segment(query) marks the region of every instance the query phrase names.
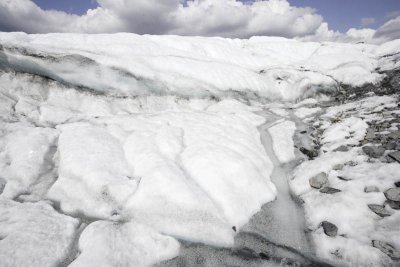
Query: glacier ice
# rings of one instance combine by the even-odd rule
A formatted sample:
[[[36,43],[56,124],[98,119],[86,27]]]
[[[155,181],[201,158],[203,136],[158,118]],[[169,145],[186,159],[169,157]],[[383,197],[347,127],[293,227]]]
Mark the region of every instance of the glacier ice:
[[[98,265],[130,265],[147,266],[179,255],[180,242],[194,244],[201,243],[216,248],[232,247],[241,229],[249,229],[248,220],[278,196],[279,207],[287,207],[284,202],[290,200],[289,192],[280,192],[284,187],[270,177],[285,179],[284,168],[277,169],[277,165],[289,163],[296,158],[293,141],[297,120],[306,119],[322,110],[317,106],[322,94],[336,91],[342,86],[358,86],[381,81],[384,77],[380,70],[395,68],[399,64],[388,59],[386,55],[400,53],[400,42],[396,41],[380,45],[299,42],[282,38],[256,37],[247,40],[215,38],[166,36],[142,36],[131,34],[97,35],[65,34],[29,35],[22,33],[0,33],[0,207],[0,255],[6,266],[51,266],[70,263],[74,266]],[[312,161],[305,161],[295,169],[290,184],[293,193],[312,199],[317,198],[307,185],[309,175],[330,172],[335,164],[362,158],[355,148],[346,153],[330,151],[343,144],[351,145],[359,142],[367,127],[363,119],[352,118],[333,124],[326,124],[323,147],[328,153]],[[312,222],[330,218],[331,214],[320,212],[322,204],[330,203],[328,195],[317,204],[306,206],[306,219]],[[335,245],[326,241],[317,230],[315,234],[316,244],[327,251]],[[352,240],[346,247],[354,245],[355,249],[344,256],[352,258],[365,243]],[[326,109],[325,117],[339,114],[346,106]],[[332,208],[338,211],[352,199],[350,195]],[[271,140],[261,142],[260,129],[269,133]],[[360,106],[376,105],[377,98],[370,98]],[[361,208],[354,215],[355,221],[366,211]],[[382,229],[395,222],[388,220],[379,224]],[[356,183],[348,189],[353,192],[362,185]],[[275,209],[275,214],[287,217],[287,213]],[[379,256],[376,250],[369,249],[373,258]],[[366,222],[362,234],[372,227]],[[302,230],[293,227],[293,237]],[[348,132],[353,132],[353,138],[345,139]],[[360,173],[365,176],[366,171],[361,164]],[[382,102],[397,103],[383,97]],[[376,175],[381,174],[381,167],[377,166]],[[379,236],[391,234],[382,230]],[[110,253],[111,249],[118,250],[119,254]],[[263,145],[270,146],[267,154]],[[264,122],[271,126],[267,131]],[[281,225],[290,225],[288,220]]]

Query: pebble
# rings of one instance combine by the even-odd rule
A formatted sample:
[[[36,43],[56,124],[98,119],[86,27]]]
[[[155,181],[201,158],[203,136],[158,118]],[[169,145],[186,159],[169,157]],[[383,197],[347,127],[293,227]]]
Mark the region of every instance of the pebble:
[[[395,249],[391,244],[382,241],[374,240],[372,242],[373,247],[377,248],[378,249],[390,257],[391,259],[396,260],[400,260],[400,252]]]
[[[385,209],[383,205],[371,204],[368,205],[368,206],[370,210],[371,210],[375,213],[381,217],[387,217],[391,215],[391,213]]]
[[[340,190],[335,188],[329,187],[325,187],[321,189],[320,190],[321,193],[330,194],[334,194],[342,191]]]
[[[364,188],[364,192],[367,193],[376,192],[380,192],[379,188],[375,186],[367,186]]]
[[[309,182],[310,186],[316,189],[320,189],[325,186],[327,186],[329,181],[328,182],[327,174],[323,172],[322,172],[317,175],[309,179]]]
[[[333,237],[337,236],[338,228],[337,226],[327,221],[323,221],[321,224],[322,228],[323,228],[324,232],[327,236]]]
[[[382,156],[384,154],[385,150],[386,149],[381,146],[364,146],[362,149],[366,155],[367,154],[370,157],[374,158],[378,158]]]
[[[398,187],[396,188],[391,188],[384,192],[385,197],[389,200],[392,201],[400,202],[400,188]]]

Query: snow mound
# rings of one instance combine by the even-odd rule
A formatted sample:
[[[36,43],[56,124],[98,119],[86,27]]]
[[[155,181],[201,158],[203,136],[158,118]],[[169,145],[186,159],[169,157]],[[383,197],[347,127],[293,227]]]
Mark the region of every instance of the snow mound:
[[[0,198],[0,248],[1,266],[7,267],[18,266],[56,266],[61,264],[63,260],[67,257],[74,238],[79,223],[76,219],[56,213],[51,206],[44,202],[32,203],[19,203],[2,198]]]
[[[79,246],[81,253],[76,260],[69,265],[70,267],[89,266],[97,266],[101,267],[112,266],[149,266],[161,261],[170,259],[178,255],[179,249],[179,243],[174,239],[160,234],[147,226],[132,222],[122,223],[106,221],[97,221],[86,227],[79,240]]]
[[[272,126],[268,130],[271,136],[273,143],[273,149],[280,163],[287,163],[295,159],[293,138],[296,128],[295,123],[291,121],[286,120],[278,123]]]

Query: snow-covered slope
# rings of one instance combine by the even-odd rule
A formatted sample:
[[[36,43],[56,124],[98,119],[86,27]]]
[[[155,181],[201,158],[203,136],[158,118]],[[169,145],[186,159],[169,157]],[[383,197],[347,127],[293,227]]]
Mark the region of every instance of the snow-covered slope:
[[[128,95],[174,94],[185,96],[234,95],[238,94],[253,98],[264,97],[272,99],[294,100],[319,91],[334,90],[341,83],[353,85],[361,85],[365,83],[375,83],[383,77],[375,72],[379,66],[379,59],[384,55],[398,52],[399,40],[379,46],[363,44],[309,43],[281,38],[255,37],[248,40],[194,37],[160,36],[142,36],[131,34],[99,35],[58,34],[38,35],[28,35],[21,33],[0,33],[0,42],[2,46],[0,57],[0,67],[42,75],[69,85],[85,87],[98,91],[118,95]]]
[[[206,244],[213,247],[233,247],[237,233],[264,205],[278,197],[279,186],[270,181],[275,166],[296,160],[293,140],[296,125],[287,104],[268,101],[293,101],[311,96],[321,99],[320,93],[336,91],[341,85],[357,86],[381,81],[385,75],[378,71],[398,67],[392,56],[400,52],[400,40],[378,46],[362,44],[309,43],[279,38],[258,37],[246,40],[214,38],[164,36],[141,36],[132,34],[94,35],[63,34],[31,35],[20,33],[0,33],[0,208],[0,250],[1,266],[53,266],[58,265],[87,266],[91,264],[102,266],[146,266],[175,257],[179,252],[180,241]],[[319,107],[304,107],[293,105],[294,117],[302,119],[322,111]],[[326,132],[325,140],[328,151],[336,148],[336,130]],[[266,122],[273,126],[267,130],[272,141],[262,144],[259,128]],[[363,122],[348,120],[339,125],[347,128],[363,126]],[[294,181],[296,194],[302,194],[302,183],[300,178]],[[274,161],[266,151],[264,145],[271,146],[268,153],[274,153]],[[281,169],[274,178],[286,177]],[[20,235],[21,229],[28,229],[29,235]],[[284,200],[291,201],[288,188]],[[287,213],[274,211],[278,217]],[[109,253],[116,248],[119,254]]]

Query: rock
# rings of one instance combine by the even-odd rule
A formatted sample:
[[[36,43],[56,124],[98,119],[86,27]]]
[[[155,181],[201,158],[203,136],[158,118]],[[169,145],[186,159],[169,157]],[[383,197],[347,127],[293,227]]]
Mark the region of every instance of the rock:
[[[358,165],[358,163],[354,161],[348,161],[350,162],[346,162],[345,165],[352,166],[353,167]]]
[[[327,186],[329,182],[327,176],[327,174],[323,172],[322,172],[317,175],[309,179],[309,182],[310,186],[316,189],[320,189],[325,186]]]
[[[237,231],[236,226],[232,226],[232,229],[235,233]]]
[[[300,134],[306,134],[308,132],[306,131],[301,131]]]
[[[399,140],[400,138],[400,130],[396,130],[398,131],[391,132],[391,133],[387,135],[388,137],[395,140]]]
[[[379,188],[375,186],[367,186],[364,188],[364,192],[367,193],[376,192],[380,192]]]
[[[309,150],[303,147],[302,146],[299,150],[304,154],[310,159],[312,159],[318,156],[318,152],[315,150]]]
[[[348,177],[344,176],[337,176],[338,179],[345,181],[351,181],[352,179]]]
[[[244,247],[236,250],[236,254],[240,256],[242,258],[246,260],[258,259],[259,257],[259,255],[253,250],[249,248],[245,247]]]
[[[368,141],[372,141],[375,137],[375,133],[373,129],[372,128],[368,128],[365,136],[364,139]]]
[[[378,158],[382,156],[384,153],[385,152],[385,148],[381,146],[364,146],[362,149],[364,152],[366,154],[370,157],[374,158]]]
[[[323,221],[321,224],[322,228],[323,226],[324,233],[328,236],[333,237],[337,236],[338,228],[337,226],[327,221]]]
[[[0,178],[0,193],[1,195],[3,191],[7,182],[6,181],[6,180],[1,177]]]
[[[392,209],[399,210],[400,210],[400,202],[393,201],[387,200],[385,203],[389,205]]]
[[[397,146],[396,142],[389,142],[384,144],[383,145],[386,150],[395,150]]]
[[[391,213],[385,209],[383,205],[369,204],[368,206],[371,211],[372,211],[381,217],[387,217],[391,215]]]
[[[350,149],[346,146],[344,145],[340,146],[338,148],[334,149],[334,152],[346,152]]]
[[[384,194],[387,199],[391,201],[393,201],[400,202],[400,188],[398,187],[396,188],[391,188],[385,191]]]
[[[259,255],[261,259],[266,260],[270,260],[270,256],[263,252],[260,252]]]
[[[325,187],[321,189],[320,190],[321,193],[330,194],[334,194],[342,191],[340,190],[335,188],[329,187]]]
[[[336,171],[341,170],[343,169],[344,165],[342,164],[338,164],[334,165],[332,169]]]
[[[400,151],[396,151],[396,152],[389,153],[388,156],[389,157],[400,163]]]
[[[372,246],[378,249],[382,252],[384,253],[392,259],[395,260],[400,260],[400,252],[395,249],[391,244],[382,241],[374,240],[372,242]]]

